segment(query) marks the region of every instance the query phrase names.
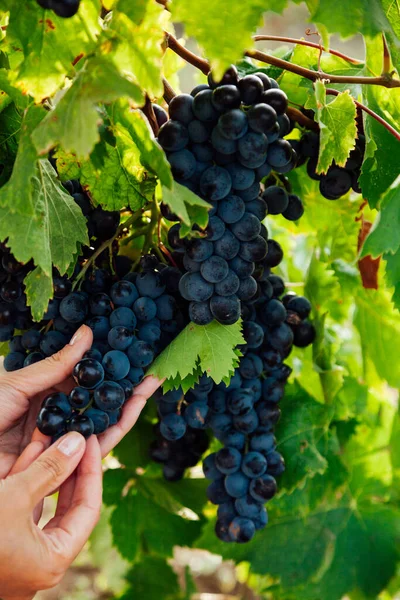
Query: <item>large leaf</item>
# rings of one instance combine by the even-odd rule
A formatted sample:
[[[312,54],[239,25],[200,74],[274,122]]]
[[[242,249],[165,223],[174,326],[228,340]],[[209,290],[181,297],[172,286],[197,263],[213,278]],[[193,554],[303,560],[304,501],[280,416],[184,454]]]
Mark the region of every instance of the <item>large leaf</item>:
[[[138,86],[120,75],[116,68],[110,61],[99,58],[91,58],[81,70],[72,85],[59,101],[54,110],[49,113],[34,133],[33,139],[39,154],[45,154],[55,145],[60,144],[66,152],[76,153],[79,158],[86,158],[100,139],[98,128],[102,121],[101,116],[96,105],[100,102],[108,103],[121,97],[128,97],[138,104],[142,103],[142,94]]]
[[[388,192],[382,200],[381,207],[381,211],[377,217],[373,227],[370,233],[366,239],[362,251],[362,256],[370,255],[376,257],[389,252],[393,254],[399,249],[400,245],[400,187],[396,187]]]
[[[114,543],[123,557],[133,562],[139,558],[142,549],[164,556],[171,556],[173,545],[190,545],[199,534],[201,530],[200,521],[188,520],[160,506],[157,500],[147,489],[143,491],[133,487],[126,496],[121,498],[111,517],[111,524],[113,533]]]
[[[34,210],[34,216],[13,214],[10,207],[0,208],[0,239],[8,238],[8,243],[13,253],[18,260],[25,263],[32,258],[47,276],[51,276],[53,263],[61,273],[65,273],[76,252],[78,243],[88,244],[86,221],[73,199],[64,189],[57,178],[55,171],[47,160],[39,160],[35,168],[35,176],[32,181],[32,198]]]
[[[400,387],[400,367],[397,357],[400,351],[400,315],[391,311],[391,305],[387,295],[380,291],[360,290],[355,300],[357,308],[354,321],[360,335],[365,360],[371,359],[379,375],[391,385],[395,387]]]
[[[356,122],[356,107],[352,98],[347,92],[339,94],[334,100],[327,103],[325,85],[321,82],[315,82],[316,103],[317,109],[316,115],[320,128],[320,145],[318,163],[318,172],[326,172],[334,160],[340,166],[344,166],[351,151],[354,147],[357,133]]]
[[[322,474],[326,469],[328,465],[327,461],[318,448],[319,442],[326,434],[334,411],[319,403],[297,384],[289,387],[285,392],[285,396],[281,404],[282,418],[276,430],[276,436],[278,441],[277,448],[285,459],[287,468],[280,484],[290,493],[295,487],[304,485],[307,478],[312,477],[317,473]]]
[[[148,372],[160,379],[174,379],[177,388],[180,384],[180,381],[195,371],[197,366],[217,383],[219,383],[232,372],[235,367],[237,358],[234,348],[244,342],[241,332],[241,322],[228,326],[221,325],[216,320],[208,325],[202,327],[191,322],[156,359]]]
[[[80,7],[79,14],[69,19],[58,17],[52,12],[44,10],[33,0],[26,0],[23,11],[18,0],[13,0],[10,9],[10,21],[7,31],[6,41],[23,53],[23,59],[16,72],[16,83],[23,92],[34,97],[36,101],[40,101],[56,92],[64,83],[66,75],[73,76],[76,59],[86,55],[93,49],[96,43],[96,37],[100,30],[98,18],[99,10],[99,2],[95,0],[83,0]]]
[[[121,73],[127,73],[133,77],[140,87],[152,96],[161,96],[163,88],[162,83],[162,63],[163,51],[162,44],[164,37],[163,27],[167,26],[169,19],[169,13],[161,6],[154,2],[143,3],[139,14],[135,15],[134,5],[127,10],[128,1],[122,4],[122,12],[116,10],[111,21],[107,34],[112,44],[111,58]],[[136,22],[141,15],[140,23]]]
[[[174,19],[183,23],[188,36],[193,36],[204,50],[207,57],[210,61],[215,74],[216,79],[220,78],[227,67],[241,58],[244,50],[252,46],[251,36],[261,22],[261,17],[267,6],[263,0],[250,0],[244,3],[240,2],[233,2],[227,3],[223,0],[215,0],[207,5],[207,10],[204,10],[204,5],[196,0],[175,0],[171,5],[172,14]],[[221,43],[221,35],[223,35],[223,43]],[[282,1],[282,8],[286,2]]]

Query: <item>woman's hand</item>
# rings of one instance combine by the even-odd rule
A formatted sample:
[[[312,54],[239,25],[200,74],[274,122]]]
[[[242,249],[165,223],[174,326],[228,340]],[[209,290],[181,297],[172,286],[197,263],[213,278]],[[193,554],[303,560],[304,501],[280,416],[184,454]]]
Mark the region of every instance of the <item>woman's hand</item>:
[[[0,479],[5,477],[10,471],[18,457],[30,441],[36,425],[36,419],[42,402],[45,396],[55,391],[64,391],[69,392],[73,385],[73,381],[71,376],[74,365],[80,360],[85,351],[89,349],[92,343],[92,333],[89,327],[83,326],[76,333],[69,345],[65,346],[61,351],[51,357],[15,372],[8,373],[0,377]],[[41,440],[47,447],[49,439],[43,436]]]
[[[87,441],[78,433],[70,432],[45,451],[42,443],[38,441],[30,443],[15,463],[8,477],[0,481],[0,598],[5,599],[30,600],[38,590],[48,589],[59,583],[69,566],[85,544],[99,517],[102,498],[102,473],[100,447],[95,435]],[[40,513],[37,509],[45,497],[60,487],[55,515],[42,530],[36,525]]]
[[[71,375],[73,368],[92,344],[92,331],[88,326],[82,326],[76,333],[71,342],[55,355],[25,368],[0,377],[0,479],[8,474],[18,457],[31,439],[40,442],[47,448],[50,439],[35,429],[37,417],[43,398],[54,391],[70,392],[74,385]],[[124,404],[121,421],[98,437],[103,458],[108,454],[135,424],[147,400],[162,383],[153,377],[147,377],[134,391],[134,395]]]
[[[162,382],[148,376],[135,390],[133,396],[124,404],[121,421],[97,438],[93,435],[86,443],[82,435],[72,432],[67,434],[50,447],[50,439],[34,428],[43,398],[54,390],[69,393],[74,385],[71,375],[73,368],[92,344],[92,331],[83,325],[77,332],[68,346],[53,356],[19,371],[7,374],[0,378],[0,598],[5,599],[29,600],[39,589],[45,589],[56,585],[87,540],[97,521],[101,505],[101,457],[106,455],[135,424],[147,400]],[[42,530],[37,526],[44,497],[58,489],[59,493],[55,516]]]

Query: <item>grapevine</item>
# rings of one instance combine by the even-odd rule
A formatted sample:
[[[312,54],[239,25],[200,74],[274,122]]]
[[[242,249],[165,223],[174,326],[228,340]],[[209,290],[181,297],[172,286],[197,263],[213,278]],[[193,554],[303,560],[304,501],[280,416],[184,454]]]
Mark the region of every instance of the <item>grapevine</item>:
[[[106,463],[105,500],[112,508],[110,521],[114,544],[136,573],[156,559],[170,575],[169,559],[174,546],[195,546],[250,565],[247,583],[260,597],[340,600],[355,593],[360,599],[390,593],[399,560],[396,533],[398,398],[392,390],[400,387],[398,362],[400,243],[396,230],[399,196],[399,131],[398,18],[380,1],[370,13],[337,3],[337,18],[318,0],[309,12],[323,35],[307,30],[300,40],[279,31],[256,31],[263,9],[282,11],[273,2],[262,8],[233,2],[229,14],[220,0],[206,10],[192,0],[148,0],[141,4],[88,0],[28,0],[26,13],[20,15],[15,2],[5,0],[1,7],[2,24],[0,98],[0,340],[5,372],[25,372],[61,351],[84,325],[92,330],[93,344],[72,369],[70,388],[47,395],[38,408],[36,429],[52,443],[73,430],[90,439],[116,427],[149,376],[160,384],[134,428],[113,452],[118,461]],[[365,38],[366,57],[329,47],[329,32],[346,37],[360,31]],[[176,75],[184,64],[191,69],[192,89]],[[310,565],[299,561],[303,547],[310,546]],[[362,573],[348,549],[349,539],[360,558]],[[379,564],[368,581],[363,577],[375,560]],[[285,46],[272,52],[265,47],[271,42]],[[180,22],[187,40],[175,34]]]

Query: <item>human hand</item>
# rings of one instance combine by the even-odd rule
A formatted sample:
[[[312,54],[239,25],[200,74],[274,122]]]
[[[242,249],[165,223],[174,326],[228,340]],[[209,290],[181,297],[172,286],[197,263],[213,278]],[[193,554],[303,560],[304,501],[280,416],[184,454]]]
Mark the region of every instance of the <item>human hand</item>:
[[[22,451],[31,440],[41,442],[46,448],[50,440],[35,429],[37,416],[44,397],[53,392],[58,391],[69,393],[74,385],[71,375],[73,368],[92,343],[92,333],[89,327],[83,325],[76,333],[71,342],[55,355],[21,370],[6,374],[0,378],[0,479],[7,475]],[[152,377],[147,377],[134,391],[134,395],[124,405],[121,420],[99,437],[100,444],[103,458],[135,424],[147,400],[162,383]]]
[[[86,443],[82,435],[71,431],[46,450],[42,442],[36,441],[29,444],[15,463],[8,477],[0,481],[0,529],[1,533],[0,556],[0,597],[4,600],[30,600],[38,590],[47,589],[57,585],[74,559],[81,550],[98,520],[102,498],[102,475],[100,447],[97,438],[93,435]],[[37,525],[40,512],[37,508],[45,497],[59,487],[60,488],[55,515],[42,530]]]

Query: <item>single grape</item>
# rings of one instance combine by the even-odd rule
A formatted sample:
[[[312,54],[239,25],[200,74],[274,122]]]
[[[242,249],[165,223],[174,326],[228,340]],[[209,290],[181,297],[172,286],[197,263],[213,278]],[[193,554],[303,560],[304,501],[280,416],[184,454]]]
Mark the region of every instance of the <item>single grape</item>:
[[[152,346],[146,342],[141,340],[134,340],[128,349],[127,353],[130,363],[133,367],[140,368],[144,368],[148,366],[153,362],[154,356],[154,352]],[[128,374],[128,378],[131,379],[131,378]]]
[[[190,320],[199,325],[206,325],[210,323],[215,319],[210,309],[208,302],[190,302],[189,307],[189,316]]]
[[[81,387],[76,387],[69,393],[69,402],[70,406],[76,409],[84,409],[88,407],[91,401],[90,394],[88,390]]]
[[[249,491],[251,496],[258,502],[264,503],[272,498],[276,494],[277,490],[277,485],[275,479],[270,475],[266,474],[262,476],[252,480],[250,483]]]
[[[190,404],[186,409],[184,416],[187,425],[195,429],[201,429],[205,428],[206,424],[207,417],[209,410],[208,405],[199,401],[197,401]]]
[[[229,272],[229,268],[228,264],[225,259],[218,256],[212,256],[200,264],[200,270],[201,274],[205,280],[211,283],[217,283],[225,279]]]
[[[138,290],[134,284],[130,282],[125,280],[120,281],[115,283],[111,288],[110,292],[110,296],[112,301],[115,306],[131,307],[134,302],[138,299],[139,295]]]
[[[256,411],[252,409],[244,415],[234,415],[233,420],[234,428],[238,431],[247,435],[255,432],[259,424],[258,417]]]
[[[226,165],[225,169],[229,172],[232,187],[235,191],[239,190],[244,190],[250,187],[254,183],[255,179],[255,174],[253,169],[247,168],[236,162]]]
[[[79,433],[85,437],[85,438],[89,438],[94,432],[94,424],[90,418],[85,414],[81,414],[73,417],[69,422],[67,426],[68,431],[74,431]]]
[[[62,349],[67,343],[67,338],[63,334],[58,331],[47,331],[43,336],[40,342],[40,348],[41,352],[47,356],[51,356]]]
[[[253,451],[245,454],[243,458],[242,465],[242,470],[245,475],[251,479],[262,476],[266,472],[267,468],[267,460],[262,454],[258,452]]]
[[[242,517],[236,517],[229,526],[229,533],[232,540],[241,543],[246,543],[251,540],[254,536],[255,532],[255,527],[253,521],[250,519]]]
[[[213,248],[214,254],[228,261],[232,259],[237,255],[239,251],[241,246],[239,240],[235,237],[231,231],[225,230],[223,236],[213,244]]]
[[[70,323],[78,323],[83,322],[86,316],[88,311],[87,299],[77,292],[73,292],[64,298],[63,298],[59,306],[60,315],[66,321]]]
[[[248,123],[246,114],[242,111],[238,109],[233,109],[220,116],[218,123],[218,127],[222,135],[228,139],[233,140],[239,139],[241,137],[247,132],[248,127]]]
[[[172,98],[168,108],[170,119],[180,122],[187,126],[194,118],[193,111],[193,104],[194,100],[192,96],[188,94],[180,94]]]
[[[219,321],[221,324],[230,325],[236,323],[240,317],[240,302],[236,294],[231,296],[213,296],[210,301],[210,309],[215,319]]]
[[[187,128],[181,122],[170,120],[160,128],[158,134],[158,140],[163,149],[170,152],[182,150],[189,143],[189,134]]]
[[[94,396],[96,407],[107,412],[113,411],[121,408],[125,401],[125,394],[123,389],[116,381],[104,381],[95,389]]]
[[[110,421],[108,413],[102,410],[94,408],[90,408],[85,411],[85,416],[91,420],[93,424],[93,432],[96,436],[102,433],[108,429]]]
[[[199,272],[193,273],[186,273],[182,278],[180,282],[180,287],[179,287],[182,297],[189,301],[200,302],[204,302],[211,298],[214,292],[214,285],[205,280]]]
[[[126,307],[119,307],[112,312],[110,316],[110,328],[121,326],[125,327],[131,331],[135,329],[137,324],[137,320],[135,314],[130,308]]]
[[[42,404],[42,408],[56,407],[61,410],[67,420],[72,416],[72,407],[69,400],[68,396],[65,394],[60,392],[56,392],[47,396]]]
[[[182,416],[177,414],[172,413],[166,416],[161,420],[160,427],[160,432],[162,436],[166,439],[171,441],[175,441],[181,439],[185,435],[186,429],[186,424]]]
[[[315,340],[316,336],[316,331],[313,325],[309,321],[305,321],[299,324],[294,330],[294,335],[293,342],[295,346],[300,347],[305,347],[311,344]]]
[[[102,316],[96,316],[86,321],[86,325],[92,329],[93,335],[94,340],[98,341],[99,340],[106,340],[110,329],[109,318]]]
[[[215,293],[220,296],[231,296],[235,294],[238,290],[241,282],[235,272],[229,269],[227,276],[221,281],[215,284]]]
[[[241,219],[245,212],[245,204],[243,200],[237,195],[230,194],[219,202],[217,211],[219,216],[225,223],[230,224],[235,223]]]
[[[207,488],[206,492],[208,500],[214,504],[218,505],[226,503],[230,501],[230,497],[225,488],[224,482],[222,478],[221,479],[217,479],[211,482],[211,483]]]
[[[229,392],[227,398],[227,409],[231,414],[236,415],[243,415],[248,413],[253,409],[254,401],[254,397],[253,393],[249,390],[243,389],[236,389]]]
[[[240,92],[236,86],[237,85],[226,84],[228,85],[221,85],[214,89],[212,96],[212,103],[216,110],[220,112],[240,107],[241,101],[241,97]]]
[[[65,431],[66,425],[66,420],[65,415],[61,409],[56,406],[52,406],[54,407],[41,408],[37,418],[37,427],[41,433],[47,436],[53,436]]]
[[[211,89],[205,89],[200,91],[194,96],[193,107],[193,112],[196,118],[201,121],[207,123],[212,123],[217,121],[219,113],[214,106],[212,101],[212,97],[213,93]]]
[[[217,166],[213,166],[205,170],[202,175],[200,181],[200,189],[202,194],[213,201],[219,200],[227,196],[231,190],[232,184],[231,176],[225,168]]]
[[[73,370],[73,376],[78,385],[86,389],[94,389],[104,380],[104,370],[102,365],[96,360],[88,358],[84,358],[76,364]]]

